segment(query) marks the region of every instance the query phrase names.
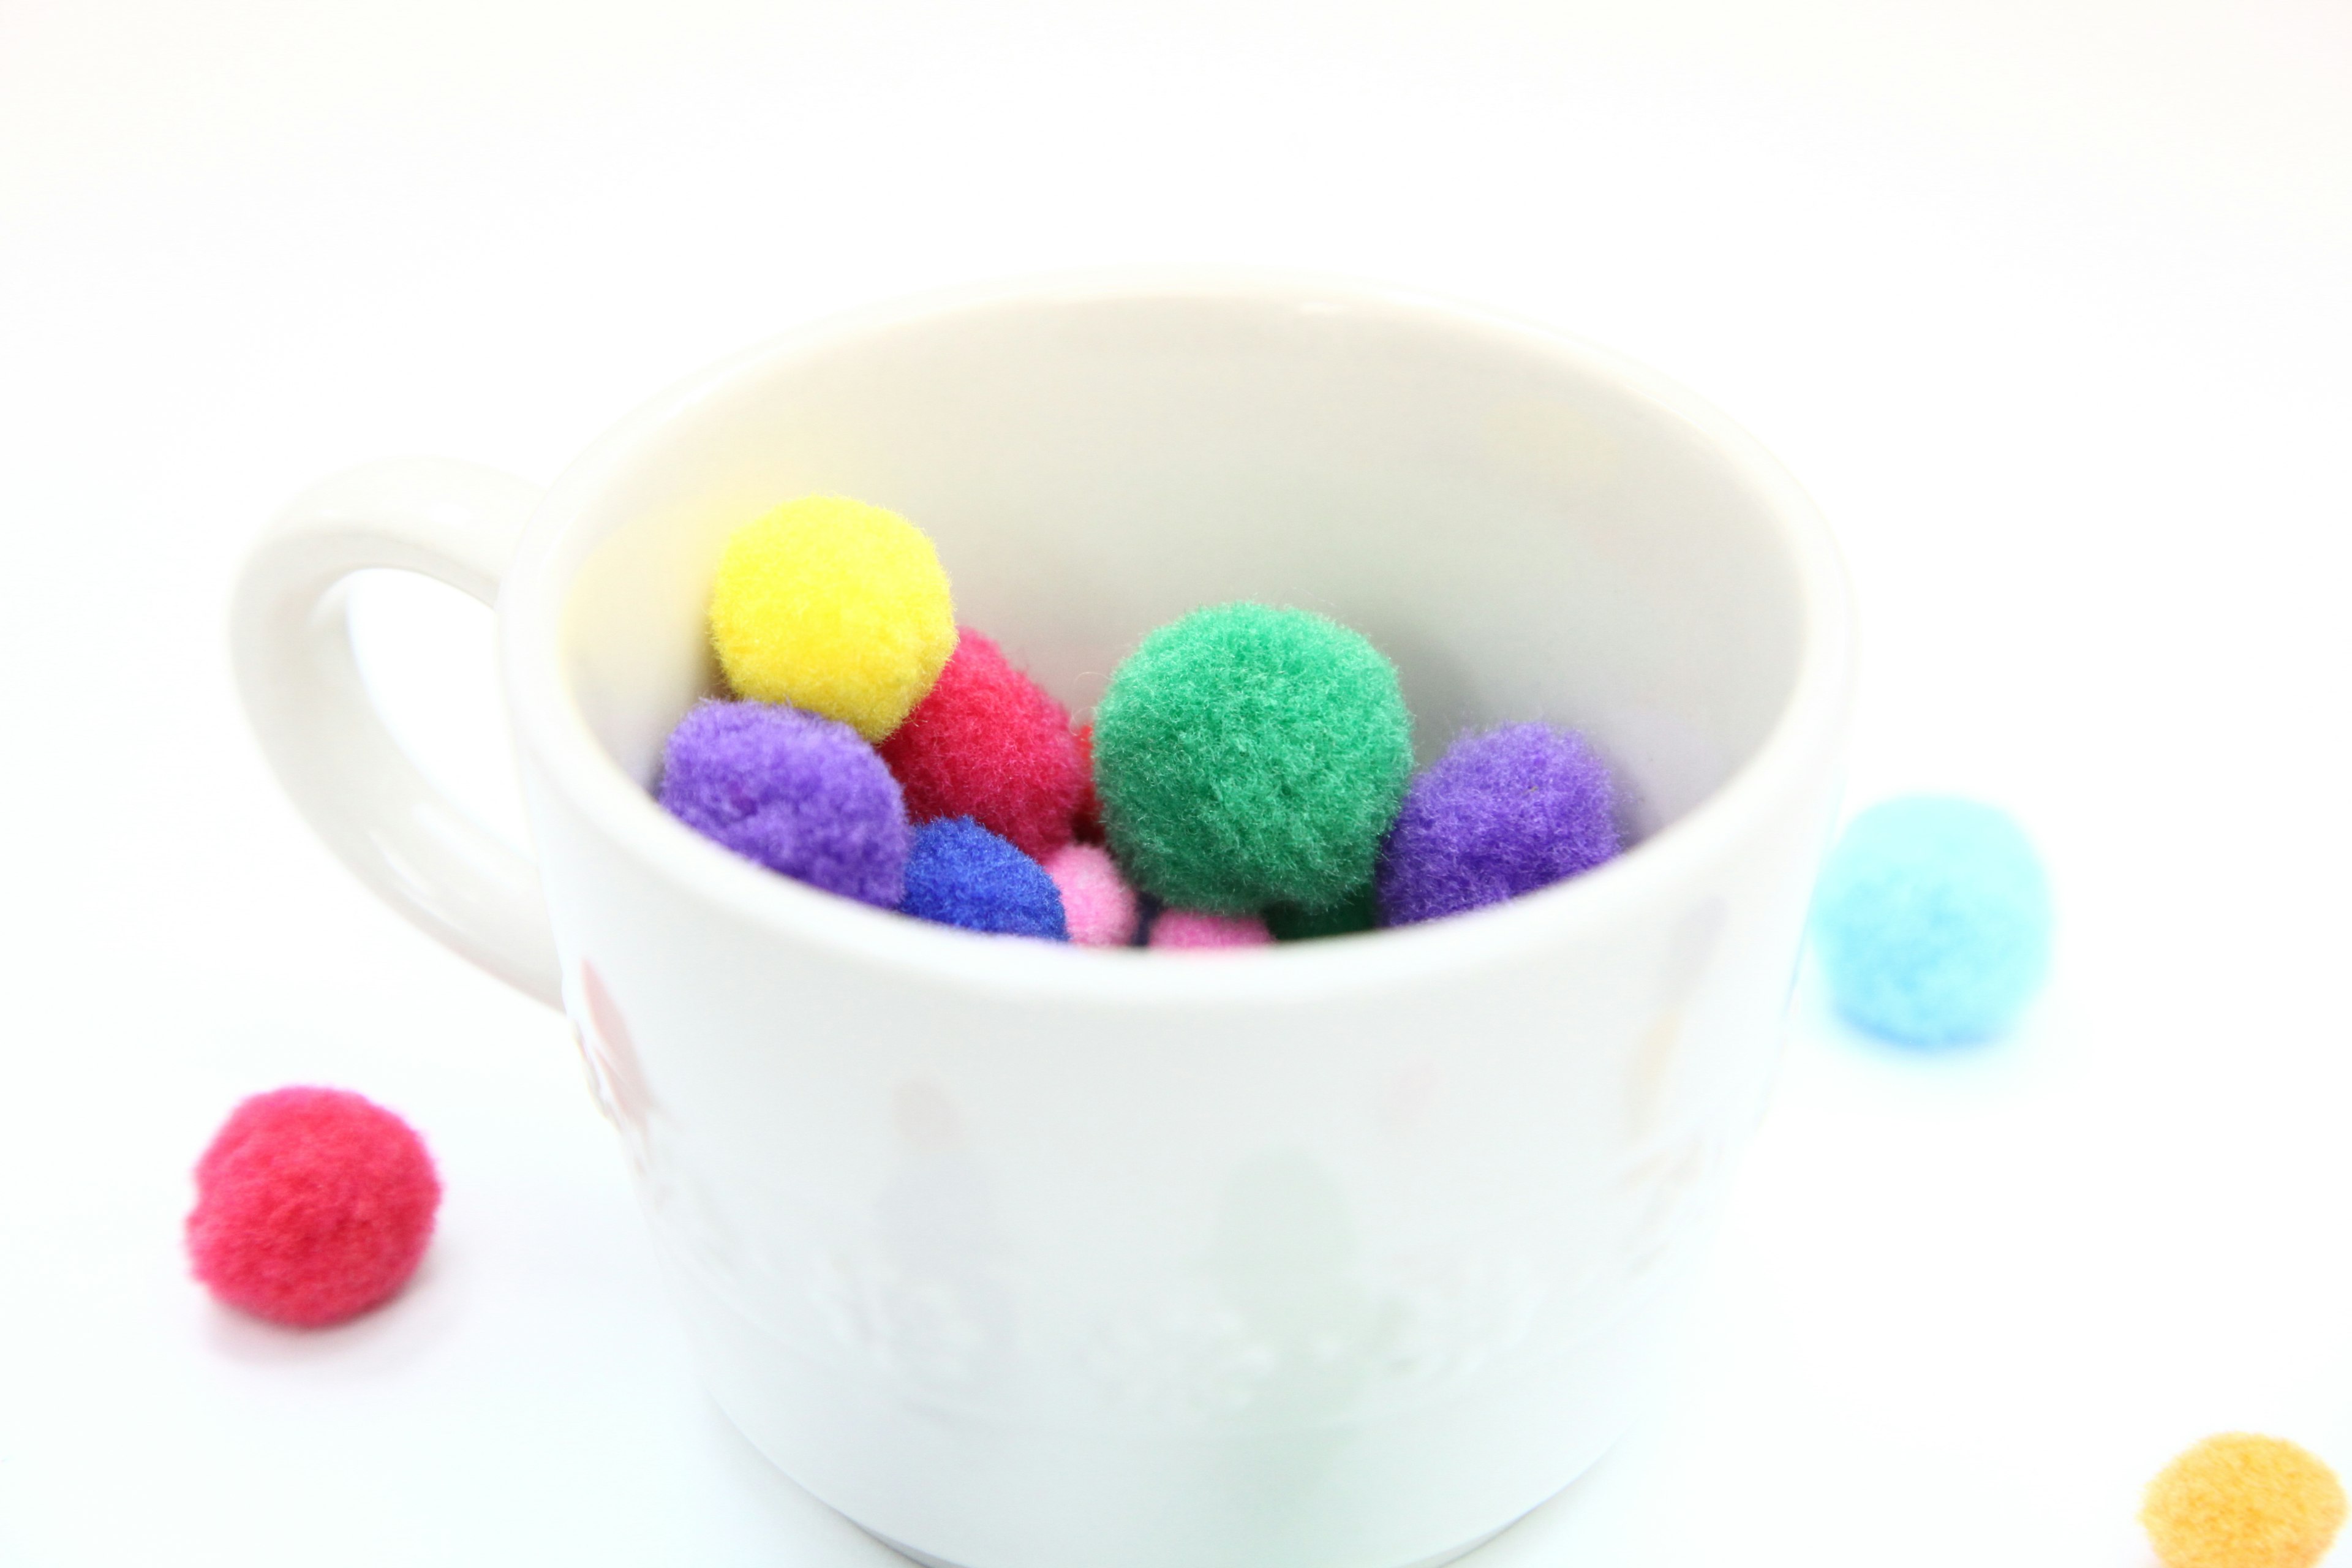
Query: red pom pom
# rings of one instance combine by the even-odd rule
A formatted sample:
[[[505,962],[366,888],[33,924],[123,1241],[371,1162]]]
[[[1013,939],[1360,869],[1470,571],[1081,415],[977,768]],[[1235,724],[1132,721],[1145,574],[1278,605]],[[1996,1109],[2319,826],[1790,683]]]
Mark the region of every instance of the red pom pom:
[[[933,687],[903,724],[877,748],[901,784],[909,818],[918,823],[946,817],[969,817],[1038,860],[1071,841],[1073,822],[1088,777],[1065,709],[1006,660],[991,638],[964,627],[953,654]]]
[[[247,1099],[233,1111],[194,1167],[199,1199],[185,1226],[195,1277],[226,1304],[284,1325],[319,1327],[342,1321],[390,1299],[414,1273],[432,1233],[441,1184],[422,1140],[401,1119],[353,1092],[291,1086]]]
[[[1075,737],[1085,774],[1085,781],[1074,824],[1075,837],[1091,845],[1105,842],[1106,836],[1101,818],[1101,805],[1095,781],[1092,723],[1079,727]]]

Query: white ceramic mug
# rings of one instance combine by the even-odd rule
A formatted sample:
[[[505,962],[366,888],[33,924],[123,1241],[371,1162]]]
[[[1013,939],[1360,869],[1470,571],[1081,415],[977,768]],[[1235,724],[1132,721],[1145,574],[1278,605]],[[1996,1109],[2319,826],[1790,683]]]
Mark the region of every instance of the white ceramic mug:
[[[331,479],[294,502],[251,557],[234,611],[237,672],[263,744],[296,803],[362,878],[462,953],[570,1014],[627,1153],[715,1395],[752,1442],[814,1494],[920,1560],[968,1568],[1400,1568],[1458,1555],[1557,1492],[1605,1450],[1634,1412],[1773,1068],[1849,707],[1851,615],[1841,565],[1815,508],[1750,437],[1661,377],[1574,340],[1447,302],[1321,278],[1212,271],[1050,279],[919,300],[801,331],[698,375],[619,424],[544,491],[471,466],[395,460]],[[649,797],[666,731],[715,682],[702,617],[727,531],[784,498],[845,492],[902,510],[935,537],[964,621],[985,629],[1079,713],[1143,631],[1202,604],[1242,598],[1312,606],[1360,629],[1400,665],[1424,760],[1466,727],[1538,718],[1582,728],[1617,769],[1636,847],[1603,868],[1507,905],[1411,929],[1213,957],[1094,950],[965,933],[867,909],[776,877],[694,836]],[[375,566],[418,570],[498,605],[502,675],[537,851],[534,867],[436,795],[386,739],[354,674],[338,584]]]

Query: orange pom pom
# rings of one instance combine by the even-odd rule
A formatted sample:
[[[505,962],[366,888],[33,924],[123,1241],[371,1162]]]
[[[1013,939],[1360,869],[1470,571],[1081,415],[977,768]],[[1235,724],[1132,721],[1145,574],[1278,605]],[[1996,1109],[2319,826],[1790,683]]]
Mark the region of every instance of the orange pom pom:
[[[2234,1432],[2207,1438],[2174,1459],[2148,1486],[2139,1520],[2167,1568],[2310,1568],[2326,1552],[2347,1514],[2346,1493],[2328,1467],[2305,1449],[2283,1439]]]

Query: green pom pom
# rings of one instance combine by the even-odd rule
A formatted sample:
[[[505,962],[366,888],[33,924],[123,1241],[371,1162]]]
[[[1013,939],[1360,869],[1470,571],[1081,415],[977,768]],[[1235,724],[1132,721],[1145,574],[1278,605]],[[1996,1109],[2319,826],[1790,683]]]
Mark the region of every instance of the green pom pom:
[[[1310,910],[1293,905],[1282,905],[1269,909],[1264,916],[1270,931],[1280,942],[1305,941],[1366,931],[1375,929],[1378,920],[1375,887],[1369,883],[1336,905],[1328,908]]]
[[[1203,608],[1150,634],[1114,674],[1095,718],[1096,775],[1110,847],[1140,887],[1175,907],[1239,914],[1282,903],[1319,910],[1337,905],[1370,881],[1381,840],[1396,814],[1412,769],[1410,721],[1393,666],[1357,633],[1310,612],[1244,603]]]

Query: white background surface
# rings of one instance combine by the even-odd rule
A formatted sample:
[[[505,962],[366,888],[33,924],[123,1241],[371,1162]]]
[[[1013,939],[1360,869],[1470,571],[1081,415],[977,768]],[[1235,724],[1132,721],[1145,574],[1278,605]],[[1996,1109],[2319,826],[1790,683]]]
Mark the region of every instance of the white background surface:
[[[1480,1563],[2142,1568],[2136,1491],[2172,1451],[2218,1427],[2273,1429],[2352,1468],[2352,1030],[2346,1019],[2352,402],[2352,13],[2338,0],[1799,0],[1774,5],[1507,4],[919,5],[0,0],[0,689],[5,699],[6,1083],[0,1103],[0,1560],[11,1563],[880,1563],[892,1560],[769,1474],[696,1391],[615,1157],[558,1020],[429,945],[348,880],[276,795],[233,707],[221,623],[242,543],[294,489],[348,461],[409,449],[475,458],[541,480],[638,398],[726,351],[834,308],[971,278],[1099,261],[1213,259],[1318,266],[1437,289],[1561,324],[1661,366],[1746,422],[1811,486],[1847,543],[1864,607],[1867,671],[1853,795],[1952,787],[2011,805],[2044,842],[2063,902],[2059,976],[2027,1031],[1991,1050],[1916,1058],[1846,1035],[1803,994],[1779,1103],[1750,1160],[1675,1400],[1608,1463]],[[217,1311],[184,1276],[185,1168],[237,1097],[298,1079],[359,1087],[424,1129],[448,1181],[440,1238],[397,1307],[335,1334],[285,1336]],[[420,589],[372,599],[366,647],[427,760],[494,812],[505,811],[484,616]]]

